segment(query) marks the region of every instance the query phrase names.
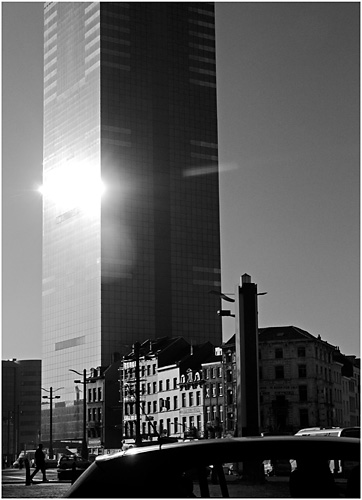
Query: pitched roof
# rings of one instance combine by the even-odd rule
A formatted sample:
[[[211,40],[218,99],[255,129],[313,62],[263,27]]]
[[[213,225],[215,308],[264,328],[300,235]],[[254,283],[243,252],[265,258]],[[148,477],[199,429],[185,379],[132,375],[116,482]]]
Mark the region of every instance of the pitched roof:
[[[317,337],[302,329],[298,327],[292,326],[279,326],[273,327],[259,328],[259,342],[267,341],[288,340],[301,340],[305,339],[310,340],[321,340],[320,336]],[[235,344],[235,333],[228,341],[224,343],[224,346],[233,345]]]
[[[297,327],[293,326],[280,326],[276,327],[259,328],[259,341],[285,340],[299,340],[297,339],[317,340],[317,338],[308,332]]]

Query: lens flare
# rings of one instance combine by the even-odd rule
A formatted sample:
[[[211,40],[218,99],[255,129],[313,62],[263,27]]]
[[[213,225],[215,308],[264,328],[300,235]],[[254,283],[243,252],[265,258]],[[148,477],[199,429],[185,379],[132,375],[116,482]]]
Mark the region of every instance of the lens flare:
[[[41,193],[57,206],[61,210],[69,210],[76,207],[86,213],[90,213],[99,208],[100,200],[105,190],[105,187],[101,179],[98,169],[84,163],[66,162],[66,163],[54,169],[50,170],[44,174],[44,184],[39,188],[39,192]]]

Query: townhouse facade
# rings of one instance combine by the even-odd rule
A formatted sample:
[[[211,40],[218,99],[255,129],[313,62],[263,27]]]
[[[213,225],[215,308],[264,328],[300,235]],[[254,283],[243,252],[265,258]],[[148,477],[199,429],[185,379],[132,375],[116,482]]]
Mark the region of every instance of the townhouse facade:
[[[177,439],[203,437],[206,433],[208,415],[211,422],[211,412],[207,413],[210,403],[205,406],[205,383],[203,376],[202,363],[214,358],[215,347],[208,342],[201,345],[193,346],[181,338],[174,339],[164,338],[152,342],[148,341],[142,344],[138,361],[140,373],[139,383],[140,413],[140,431],[142,440],[149,441],[157,440],[159,436]],[[135,437],[137,416],[136,407],[136,361],[131,354],[129,359],[125,359],[120,370],[120,397],[124,411],[124,425],[123,429],[124,439],[132,441]],[[221,375],[221,369],[217,372]]]
[[[203,390],[204,406],[204,418],[205,424],[203,438],[218,438],[222,437],[224,430],[224,395],[225,391],[224,382],[224,373],[222,359],[222,349],[218,347],[215,351],[215,356],[206,363],[202,363]]]
[[[261,432],[265,434],[292,434],[304,427],[318,426],[322,427],[360,425],[359,404],[360,383],[359,372],[359,360],[341,354],[338,348],[321,339],[320,335],[316,337],[301,329],[293,326],[273,327],[259,329],[259,375]],[[236,425],[235,339],[233,336],[223,347],[223,356],[226,397],[225,401],[226,431],[230,434],[235,433]]]

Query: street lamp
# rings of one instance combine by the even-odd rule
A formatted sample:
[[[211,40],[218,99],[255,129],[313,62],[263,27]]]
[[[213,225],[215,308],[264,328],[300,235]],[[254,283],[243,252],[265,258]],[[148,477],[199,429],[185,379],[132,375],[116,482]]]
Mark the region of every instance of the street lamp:
[[[86,405],[86,385],[88,381],[87,378],[87,372],[84,368],[83,373],[83,380],[74,380],[74,383],[78,383],[83,384],[83,431],[82,446],[82,450],[81,454],[84,459],[88,458],[87,432]],[[82,375],[81,373],[73,369],[69,369],[69,371],[73,372],[79,375]]]
[[[53,393],[59,390],[64,388],[65,387],[58,388],[53,391],[53,387],[50,387],[50,390],[42,388],[42,390],[43,390],[49,393],[49,396],[42,396],[42,398],[47,399],[49,399],[50,407],[50,418],[49,447],[49,458],[53,460],[53,436],[52,423],[53,425],[52,417],[53,399],[58,399],[61,397],[59,396],[54,396]]]

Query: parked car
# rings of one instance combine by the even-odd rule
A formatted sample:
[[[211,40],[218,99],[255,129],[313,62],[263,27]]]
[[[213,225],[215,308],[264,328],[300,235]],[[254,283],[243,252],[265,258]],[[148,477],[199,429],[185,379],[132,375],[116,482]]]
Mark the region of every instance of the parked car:
[[[205,440],[134,448],[111,455],[97,457],[95,461],[76,481],[65,495],[69,498],[158,498],[218,497],[291,497],[291,487],[299,484],[310,489],[306,496],[314,498],[325,496],[331,498],[340,494],[344,497],[359,497],[359,482],[356,478],[359,472],[360,442],[359,438],[329,438],[286,436],[269,437],[232,438]],[[277,460],[295,461],[297,465],[295,471],[290,471],[290,478],[274,476],[268,477],[265,468],[265,461],[271,464]],[[350,472],[348,476],[334,477],[327,466],[330,459],[338,459],[343,463],[347,460],[354,462],[354,473]],[[307,481],[300,481],[304,463],[310,463]],[[233,475],[225,474],[223,464],[233,464]],[[329,482],[328,489],[322,477]]]
[[[90,466],[91,462],[90,460],[85,459],[78,455],[74,454],[75,455],[65,455],[61,456],[58,462],[57,467],[57,474],[59,480],[67,480],[65,479],[73,480],[81,475],[82,472]]]
[[[13,462],[13,468],[19,468],[21,469],[24,465],[25,453],[23,450],[19,455],[17,459]]]
[[[56,459],[45,458],[45,465],[46,469],[55,468],[57,468],[58,464],[58,460]],[[34,466],[36,465],[34,462]]]
[[[34,459],[35,450],[22,450],[19,454],[18,458],[13,462],[12,466],[15,468],[23,468],[25,465],[25,461],[26,457],[28,459],[30,464],[31,464],[33,457]]]

